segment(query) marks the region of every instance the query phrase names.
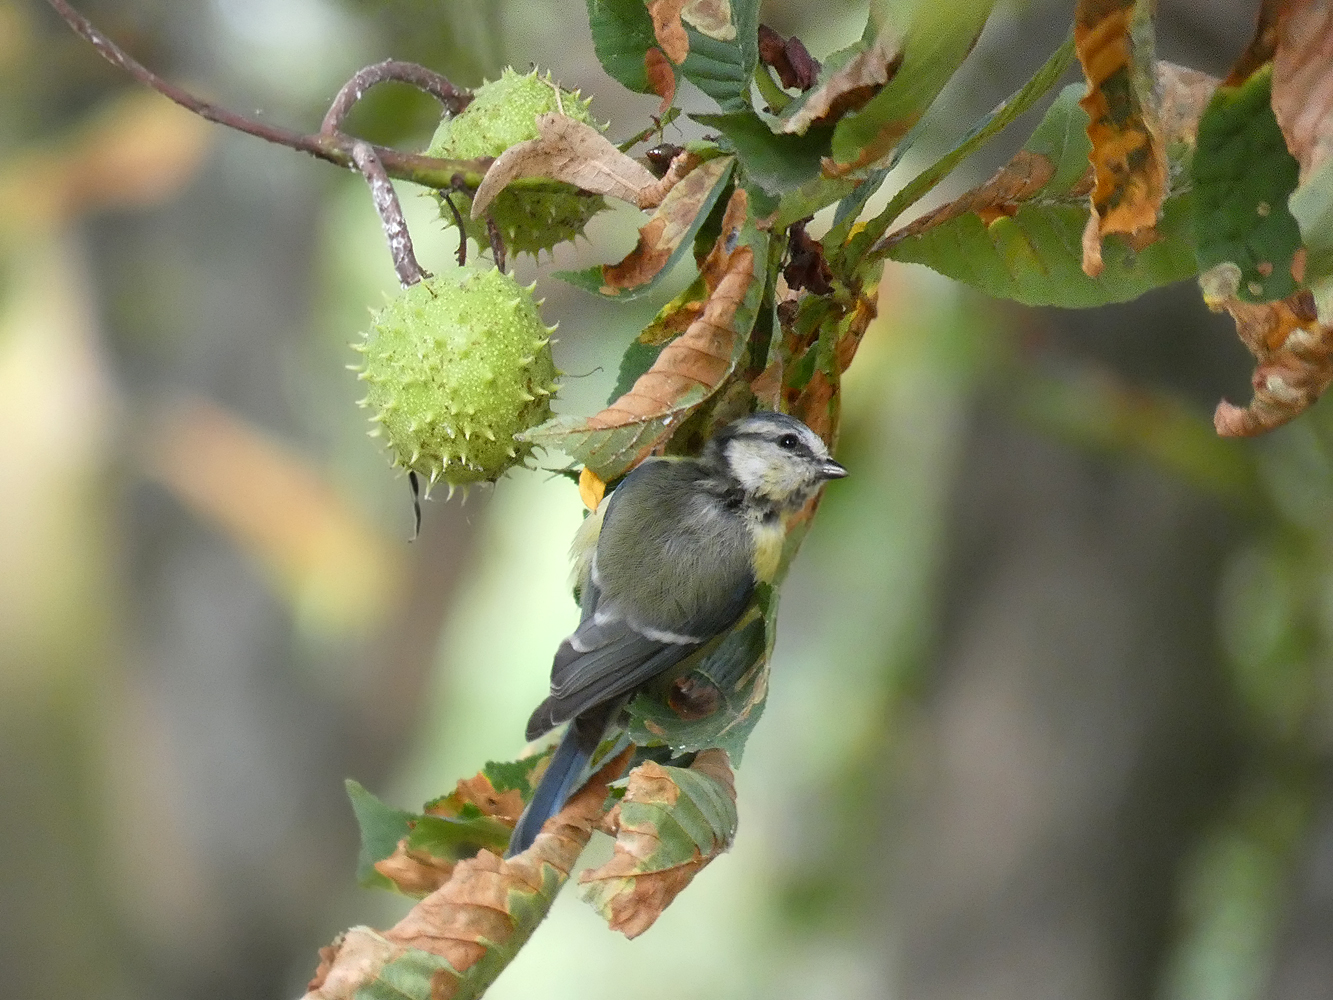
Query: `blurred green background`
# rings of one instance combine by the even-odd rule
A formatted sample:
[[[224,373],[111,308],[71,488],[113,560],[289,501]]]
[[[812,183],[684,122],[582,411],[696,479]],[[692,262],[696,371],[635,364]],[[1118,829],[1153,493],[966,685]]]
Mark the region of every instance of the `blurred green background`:
[[[710,867],[643,938],[624,942],[570,892],[492,991],[492,997],[817,997],[1231,1000],[1333,997],[1333,420],[1327,404],[1260,442],[1220,442],[1209,425],[1217,398],[1248,399],[1249,361],[1224,319],[1208,314],[1189,285],[1097,312],[1027,310],[985,300],[916,267],[890,267],[881,286],[881,313],[847,378],[840,457],[853,476],[831,488],[786,588],[769,705],[738,777],[742,823],[734,851]],[[0,3],[0,957],[6,998],[259,998],[299,996],[321,946],[351,923],[392,923],[408,901],[354,887],[356,832],[341,781],[351,775],[391,802],[416,807],[489,759],[516,756],[527,712],[544,693],[552,650],[577,617],[565,585],[565,549],[581,514],[574,486],[539,470],[428,508],[414,544],[408,491],[368,438],[347,348],[396,280],[360,179],[199,121],[127,82],[35,0]],[[502,0],[88,0],[80,8],[151,67],[246,114],[310,130],[353,69],[389,56],[424,61],[464,85],[534,62],[587,93],[617,140],[643,128],[656,102],[621,90],[596,66],[582,4]],[[896,182],[1014,89],[1064,36],[1072,5],[1030,2],[1000,8],[966,68],[945,92],[955,130],[927,136]],[[623,348],[659,303],[613,310],[523,262],[559,331],[565,412],[591,412],[609,392]],[[1157,27],[1163,56],[1222,74],[1251,33],[1251,5],[1161,2]],[[392,86],[375,91],[348,124],[375,141],[422,145],[436,113],[432,101]],[[857,4],[765,3],[764,20],[823,54],[860,33]],[[559,267],[617,259],[633,245],[635,213],[620,209],[595,221],[588,242],[556,253]],[[455,245],[424,198],[403,191],[422,263],[443,272]],[[946,199],[984,178],[1023,141],[1030,118],[937,192]]]

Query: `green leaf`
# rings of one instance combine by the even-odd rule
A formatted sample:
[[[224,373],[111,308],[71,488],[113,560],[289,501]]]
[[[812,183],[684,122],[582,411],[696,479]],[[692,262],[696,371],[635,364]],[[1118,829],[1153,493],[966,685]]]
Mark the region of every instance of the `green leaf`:
[[[911,180],[891,198],[886,207],[851,240],[845,254],[840,255],[847,264],[860,261],[904,211],[920,200],[963,161],[1030,108],[1052,88],[1073,61],[1074,47],[1071,35],[1022,87],[975,126],[959,144]],[[855,218],[883,177],[874,175],[850,198],[846,208],[840,204],[835,225],[825,243],[829,246],[844,243]]]
[[[804,135],[775,134],[764,120],[752,109],[726,114],[697,114],[689,116],[704,126],[717,129],[726,138],[726,145],[735,151],[746,174],[771,194],[789,191],[819,176],[822,157],[828,154],[831,128],[814,128]]]
[[[631,287],[608,288],[605,283],[607,268],[601,264],[578,272],[558,271],[554,276],[587,291],[626,301],[640,297],[652,291],[680,260],[704,224],[722,192],[726,189],[734,162],[733,157],[719,157],[704,162],[673,187],[644,228],[648,229],[656,223],[662,225],[664,234],[674,243],[668,257],[645,282]],[[708,185],[701,194],[693,180],[697,178]],[[627,261],[643,249],[640,243]],[[687,215],[691,219],[687,225],[680,224]]]
[[[880,0],[872,5],[867,35],[880,38],[885,34],[899,41],[901,63],[890,81],[864,107],[843,117],[836,126],[832,142],[832,158],[840,164],[859,165],[874,163],[885,156],[921,117],[967,56],[988,19],[993,3],[986,0]]]
[[[408,850],[424,852],[435,858],[454,862],[473,856],[483,847],[501,854],[507,846],[511,832],[509,827],[492,817],[478,816],[466,818],[424,815],[416,819],[407,843]]]
[[[1035,305],[1086,307],[1133,299],[1153,288],[1196,275],[1188,177],[1188,149],[1175,149],[1171,173],[1175,186],[1166,199],[1157,229],[1158,240],[1137,253],[1118,235],[1107,236],[1103,249],[1104,270],[1096,280],[1082,272],[1081,236],[1088,217],[1087,189],[1079,184],[1088,170],[1087,116],[1078,105],[1083,86],[1075,83],[1062,91],[1019,156],[988,183],[889,236],[883,246],[894,260],[920,263],[998,297]]]
[[[646,73],[644,60],[648,49],[657,45],[651,19],[643,0],[587,0],[589,23],[595,52],[601,65],[610,76],[631,90],[641,93],[651,93],[652,89]]]
[[[757,37],[759,0],[731,0],[731,17],[736,36],[728,41],[708,37],[687,23],[686,30],[689,42],[689,53],[680,69],[685,78],[714,100],[725,111],[740,111],[750,108],[750,84],[758,62]]]
[[[1236,295],[1245,301],[1260,302],[1286,298],[1298,289],[1291,270],[1292,259],[1302,244],[1301,229],[1288,207],[1288,198],[1297,187],[1298,163],[1288,150],[1270,104],[1272,68],[1270,63],[1237,87],[1219,86],[1200,121],[1192,169],[1194,185],[1193,224],[1198,265],[1203,271],[1228,261],[1240,267],[1241,279]]]
[[[361,842],[356,875],[359,884],[365,887],[394,888],[393,883],[374,869],[374,864],[393,854],[400,840],[411,833],[412,814],[388,806],[353,779],[346,779],[345,786],[360,828]]]
[[[608,399],[608,405],[628,392],[638,378],[648,371],[656,361],[665,344],[645,344],[636,337],[630,344],[622,356],[617,382]]]
[[[549,755],[545,753],[539,753],[511,762],[487,762],[481,772],[491,783],[497,792],[518,790],[525,803],[530,799],[536,784],[532,779],[534,773],[540,765],[546,761]]]

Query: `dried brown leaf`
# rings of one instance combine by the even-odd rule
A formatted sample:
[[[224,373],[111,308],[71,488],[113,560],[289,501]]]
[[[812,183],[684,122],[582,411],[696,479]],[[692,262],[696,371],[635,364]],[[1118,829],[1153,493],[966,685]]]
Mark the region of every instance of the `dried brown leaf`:
[[[1302,290],[1283,300],[1265,303],[1246,303],[1234,295],[1239,278],[1235,265],[1223,264],[1201,277],[1205,300],[1213,311],[1228,311],[1235,321],[1238,335],[1258,361],[1252,380],[1254,395],[1247,407],[1238,407],[1224,400],[1218,404],[1214,416],[1214,426],[1221,436],[1256,436],[1281,426],[1308,409],[1333,382],[1333,328],[1319,324],[1313,294]]]
[[[669,109],[674,101],[676,86],[676,76],[669,60],[661,48],[655,46],[648,48],[644,58],[644,69],[651,90],[662,99],[657,112],[660,116]]]
[[[373,867],[380,874],[392,881],[400,892],[410,896],[423,896],[436,890],[450,878],[456,863],[432,855],[427,852],[411,850],[408,846],[408,838],[402,838],[399,842],[393,854],[375,863]]]
[[[1300,181],[1303,185],[1320,166],[1333,156],[1333,4],[1325,0],[1287,0],[1280,8],[1272,85],[1272,106],[1288,147],[1300,164]]]
[[[645,208],[656,203],[645,199],[644,192],[655,192],[659,181],[641,163],[621,152],[595,128],[556,112],[549,112],[537,117],[538,138],[516,144],[497,157],[486,173],[473,199],[471,213],[473,219],[480,218],[496,195],[510,182],[523,177],[542,177],[565,182],[593,194],[607,195]]]
[[[684,62],[689,52],[688,36],[681,21],[681,12],[687,0],[649,0],[647,7],[654,26],[654,35],[665,54],[672,62],[678,65]]]
[[[613,294],[618,290],[638,287],[651,281],[667,263],[696,219],[701,209],[724,173],[730,169],[732,158],[720,157],[698,166],[670,189],[671,198],[664,198],[658,211],[648,223],[640,229],[638,242],[634,250],[619,263],[603,267],[603,293]],[[684,166],[693,154],[683,154],[675,159],[664,181],[675,179],[677,162]]]
[[[622,803],[607,816],[609,832],[616,836],[615,852],[610,861],[596,869],[584,872],[579,879],[581,885],[602,884],[611,893],[605,904],[610,928],[633,938],[647,930],[674,899],[701,870],[729,846],[727,842],[714,841],[706,853],[696,847],[690,860],[659,868],[657,857],[662,851],[662,838],[653,824],[631,825],[624,817],[624,807],[631,803],[659,805],[669,809],[677,804],[681,791],[665,768],[649,760],[631,772]],[[735,801],[734,775],[724,750],[708,749],[698,754],[691,768],[713,779]]]
[[[1166,192],[1167,159],[1148,82],[1140,78],[1132,34],[1136,3],[1132,0],[1079,0],[1076,11],[1075,47],[1088,82],[1088,94],[1079,102],[1090,118],[1087,130],[1092,146],[1090,157],[1096,182],[1089,201],[1097,226],[1096,234],[1084,234],[1084,271],[1094,277],[1100,270],[1100,238],[1109,233],[1132,234],[1156,225]]]
[[[443,958],[453,970],[442,968],[433,974],[431,1000],[448,1000],[457,992],[461,979],[491,950],[517,946],[529,932],[549,904],[555,889],[565,880],[602,816],[609,785],[623,770],[630,754],[629,748],[604,767],[545,825],[528,851],[506,860],[487,850],[456,865],[450,879],[412,908],[396,926],[382,933],[363,927],[352,928],[320,953],[321,963],[307,990],[306,1000],[351,1000],[359,990],[375,982],[386,965],[415,951]],[[514,907],[528,904],[531,908],[527,914],[519,914]]]
[[[893,77],[901,63],[902,54],[897,41],[886,34],[881,34],[872,45],[853,56],[850,60],[812,90],[802,107],[782,124],[782,132],[790,134],[803,134],[812,126],[837,120],[867,104]]]
[[[641,421],[670,412],[684,393],[697,385],[713,390],[730,369],[736,334],[730,323],[755,275],[753,251],[736,241],[748,209],[748,196],[742,188],[733,193],[724,214],[721,233],[700,269],[707,295],[702,313],[692,321],[684,333],[663,350],[654,364],[627,392],[586,422],[591,429],[603,429]]]

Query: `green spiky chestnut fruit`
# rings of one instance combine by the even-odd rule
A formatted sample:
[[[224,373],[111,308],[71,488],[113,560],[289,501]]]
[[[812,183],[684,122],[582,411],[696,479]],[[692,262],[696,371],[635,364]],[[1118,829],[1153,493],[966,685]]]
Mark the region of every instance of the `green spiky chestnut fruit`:
[[[371,435],[386,438],[393,464],[418,473],[429,487],[442,480],[451,487],[493,480],[529,456],[532,447],[515,436],[549,418],[556,377],[550,346],[551,328],[542,323],[530,291],[499,270],[463,270],[421,281],[403,291],[374,316],[371,329],[355,348],[364,356],[358,375],[368,387],[361,405],[373,411]]]
[[[589,111],[590,101],[580,99],[579,93],[561,90],[557,101],[557,84],[533,71],[524,75],[507,67],[497,81],[486,82],[474,92],[474,99],[460,115],[445,118],[436,131],[426,154],[449,159],[496,157],[515,144],[537,138],[536,117],[557,110],[582,123],[598,127]],[[588,221],[607,206],[602,196],[585,194],[571,185],[550,183],[543,191],[512,185],[499,192],[487,208],[509,253],[538,253],[580,235]],[[490,247],[485,218],[470,219],[471,197],[465,192],[442,192],[441,217],[449,225],[457,224],[452,210],[442,200],[451,199],[463,221],[465,233],[481,247]]]

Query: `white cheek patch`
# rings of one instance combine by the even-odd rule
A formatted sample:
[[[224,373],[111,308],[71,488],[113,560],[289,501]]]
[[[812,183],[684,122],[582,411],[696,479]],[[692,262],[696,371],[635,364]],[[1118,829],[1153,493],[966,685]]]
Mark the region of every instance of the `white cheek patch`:
[[[770,485],[771,465],[760,452],[750,444],[740,441],[732,441],[728,447],[727,457],[730,470],[747,492],[757,493],[765,490]]]

